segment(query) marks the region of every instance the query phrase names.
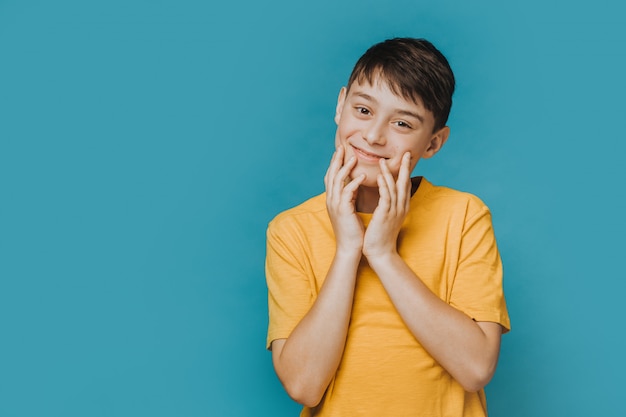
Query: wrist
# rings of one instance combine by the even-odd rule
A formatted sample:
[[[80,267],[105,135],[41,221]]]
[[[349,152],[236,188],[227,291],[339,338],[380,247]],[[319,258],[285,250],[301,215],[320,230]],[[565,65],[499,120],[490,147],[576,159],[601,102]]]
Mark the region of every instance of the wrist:
[[[362,256],[362,247],[356,247],[358,246],[353,247],[347,246],[337,245],[335,256],[336,258],[348,261],[352,260],[358,262]]]
[[[396,250],[388,250],[386,251],[380,251],[364,253],[369,265],[375,270],[381,266],[392,264],[397,261],[401,259],[399,255]]]

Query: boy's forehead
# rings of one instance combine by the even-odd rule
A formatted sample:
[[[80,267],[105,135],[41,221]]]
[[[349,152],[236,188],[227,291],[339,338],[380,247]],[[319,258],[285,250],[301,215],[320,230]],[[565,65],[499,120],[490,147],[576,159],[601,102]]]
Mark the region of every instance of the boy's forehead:
[[[378,90],[387,91],[394,96],[397,101],[409,106],[416,106],[426,112],[426,109],[420,96],[412,97],[408,97],[404,94],[402,94],[401,88],[393,83],[381,74],[379,73],[374,75],[371,81],[364,77],[356,78],[350,86],[348,86],[348,96],[369,96],[366,98],[376,99],[376,96],[370,96]]]

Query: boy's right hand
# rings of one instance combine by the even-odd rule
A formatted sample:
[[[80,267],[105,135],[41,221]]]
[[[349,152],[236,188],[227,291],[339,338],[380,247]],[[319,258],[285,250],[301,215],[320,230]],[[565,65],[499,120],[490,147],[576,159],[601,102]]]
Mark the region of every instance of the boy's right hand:
[[[356,157],[352,157],[344,164],[345,149],[341,145],[334,153],[324,179],[326,190],[326,201],[327,209],[334,232],[337,246],[337,252],[355,253],[361,253],[363,247],[364,231],[364,225],[356,213],[355,203],[358,189],[365,178],[364,174],[350,180],[349,174],[356,165]]]

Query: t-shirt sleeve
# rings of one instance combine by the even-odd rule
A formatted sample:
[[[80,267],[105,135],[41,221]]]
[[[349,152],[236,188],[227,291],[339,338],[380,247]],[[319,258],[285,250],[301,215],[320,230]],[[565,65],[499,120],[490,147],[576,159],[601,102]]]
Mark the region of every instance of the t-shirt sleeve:
[[[468,216],[464,228],[460,245],[458,264],[454,280],[450,303],[454,307],[462,311],[476,321],[483,321],[496,322],[502,325],[505,333],[510,330],[510,323],[503,291],[502,280],[503,274],[502,265],[492,225],[491,215],[487,207],[483,205],[479,210]]]
[[[266,347],[271,349],[271,343],[275,340],[289,337],[292,331],[309,310],[313,301],[313,292],[311,288],[310,267],[302,245],[302,238],[297,228],[286,219],[271,221],[267,231],[266,276],[268,291],[268,302],[269,322]]]

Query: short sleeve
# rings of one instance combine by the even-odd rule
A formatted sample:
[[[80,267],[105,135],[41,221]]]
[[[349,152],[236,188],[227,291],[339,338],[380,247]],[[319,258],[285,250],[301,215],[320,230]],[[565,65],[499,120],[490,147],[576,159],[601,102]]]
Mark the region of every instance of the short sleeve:
[[[506,333],[510,328],[510,323],[503,291],[502,281],[503,275],[502,265],[492,225],[491,215],[487,207],[483,206],[477,211],[471,214],[465,223],[460,244],[459,259],[453,285],[450,304],[468,315],[476,321],[482,321],[497,322],[503,326]]]
[[[309,266],[298,228],[291,224],[288,220],[284,218],[270,222],[267,232],[266,277],[268,292],[269,323],[266,348],[271,349],[271,343],[275,340],[289,337],[292,331],[309,310],[313,302],[313,293],[311,289]]]

